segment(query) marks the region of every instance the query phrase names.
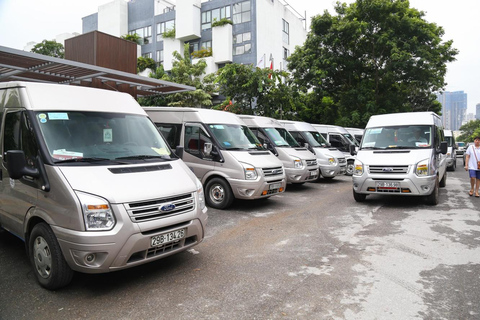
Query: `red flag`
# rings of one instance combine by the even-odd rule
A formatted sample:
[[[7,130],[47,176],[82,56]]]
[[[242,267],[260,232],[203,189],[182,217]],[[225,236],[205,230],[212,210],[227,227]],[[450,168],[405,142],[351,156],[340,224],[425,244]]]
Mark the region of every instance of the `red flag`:
[[[269,61],[271,62],[270,65],[270,70],[273,70],[273,60]],[[269,76],[269,78],[270,80],[272,75],[270,72],[268,78]]]

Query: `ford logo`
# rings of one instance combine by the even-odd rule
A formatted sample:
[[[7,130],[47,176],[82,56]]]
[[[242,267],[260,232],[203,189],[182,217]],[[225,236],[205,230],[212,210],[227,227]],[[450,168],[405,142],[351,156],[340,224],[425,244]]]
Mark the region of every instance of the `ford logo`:
[[[382,169],[382,172],[393,172],[393,168],[386,167]]]
[[[176,207],[175,205],[170,203],[171,204],[166,204],[161,206],[159,209],[159,211],[164,212],[166,212],[174,210]]]

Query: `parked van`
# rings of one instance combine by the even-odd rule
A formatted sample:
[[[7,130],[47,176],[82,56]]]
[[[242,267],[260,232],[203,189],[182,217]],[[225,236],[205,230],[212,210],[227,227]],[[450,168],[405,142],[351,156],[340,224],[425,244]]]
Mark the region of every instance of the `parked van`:
[[[452,130],[444,130],[445,139],[447,142],[447,147],[448,145],[447,152],[447,159],[446,157],[447,165],[447,169],[450,171],[455,171],[456,167],[456,144],[454,135]]]
[[[284,120],[278,120],[287,129],[300,145],[307,146],[308,149],[315,154],[321,175],[327,179],[331,179],[340,174],[345,174],[346,170],[346,161],[343,153],[335,148],[331,148],[322,136],[313,128],[311,124],[304,122]]]
[[[358,144],[356,145],[358,146],[360,145],[362,137],[363,137],[364,129],[357,128],[345,127],[345,131],[346,130],[354,137]]]
[[[344,128],[339,126],[332,125],[318,124],[311,124],[318,132],[320,132],[325,139],[331,146],[336,148],[343,153],[347,161],[346,172],[345,174],[350,176],[353,174],[353,170],[355,157],[350,154],[350,145],[354,145],[358,149],[359,144],[355,138]]]
[[[300,146],[290,133],[286,130],[284,126],[275,119],[261,116],[239,115],[240,119],[244,121],[263,145],[282,161],[287,179],[287,183],[304,183],[308,181],[317,180],[319,176],[319,172],[316,158],[314,154],[305,148]]]
[[[128,268],[162,258],[195,246],[204,239],[207,216],[202,185],[183,161],[174,154],[142,109],[130,95],[111,91],[74,86],[18,82],[0,83],[1,146],[0,197],[0,227],[24,240],[37,281],[46,289],[56,289],[69,284],[74,271],[89,273],[101,273]]]
[[[284,192],[286,185],[286,179],[282,162],[263,146],[240,118],[233,113],[215,110],[192,108],[164,107],[145,107],[144,109],[160,130],[172,148],[179,146],[184,147],[183,159],[203,184],[206,191],[206,201],[209,206],[219,209],[224,209],[231,205],[234,198],[250,200],[269,197],[276,194]]]
[[[445,187],[447,178],[446,165],[447,142],[444,141],[444,132],[440,117],[432,112],[414,112],[410,113],[401,113],[377,115],[371,117],[366,127],[362,143],[356,155],[355,166],[353,177],[353,196],[357,202],[364,201],[367,195],[374,194],[408,196],[425,196],[429,204],[436,205],[438,201],[438,187]],[[356,153],[352,145],[351,150],[352,154]]]

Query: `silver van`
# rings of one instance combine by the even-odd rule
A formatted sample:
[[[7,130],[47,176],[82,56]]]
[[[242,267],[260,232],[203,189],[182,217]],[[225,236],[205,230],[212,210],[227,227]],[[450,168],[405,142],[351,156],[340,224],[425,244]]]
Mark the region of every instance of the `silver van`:
[[[144,109],[160,130],[172,148],[183,147],[183,159],[203,184],[206,191],[206,201],[209,206],[218,209],[224,209],[231,205],[234,198],[250,200],[269,197],[284,192],[286,185],[286,179],[282,162],[263,146],[240,118],[233,113],[207,109],[168,107],[145,107]]]
[[[278,120],[292,135],[300,145],[306,145],[309,150],[314,153],[317,158],[317,162],[319,166],[320,174],[327,179],[331,179],[340,174],[345,174],[346,170],[346,160],[344,154],[335,148],[332,148],[311,124],[305,122],[285,120]]]
[[[142,109],[130,95],[111,91],[74,86],[17,82],[0,83],[1,146],[0,197],[0,227],[10,232],[25,241],[28,254],[38,282],[47,289],[56,289],[69,284],[74,271],[89,273],[103,273],[132,267],[165,257],[197,245],[204,239],[207,216],[202,185],[185,164],[172,151]]]
[[[450,171],[455,171],[456,167],[456,155],[457,149],[454,135],[452,130],[444,130],[445,139],[447,142],[448,147],[447,150],[447,169]]]
[[[285,127],[276,120],[272,118],[260,116],[242,115],[238,117],[243,120],[256,136],[263,145],[282,161],[287,179],[287,183],[300,184],[309,181],[317,180],[319,176],[319,172],[316,158],[314,154],[305,148],[300,146],[290,133],[285,128]]]
[[[361,145],[357,153],[352,145],[351,150],[352,154],[356,154],[355,166],[353,176],[353,195],[355,200],[359,202],[364,201],[367,195],[372,194],[407,196],[425,196],[428,203],[434,205],[438,204],[438,187],[445,187],[447,178],[446,163],[447,143],[444,139],[444,132],[440,117],[432,112],[412,112],[410,113],[401,113],[377,115],[373,116],[369,119]]]
[[[354,145],[358,149],[359,144],[355,138],[344,128],[340,126],[320,124],[311,124],[318,132],[320,132],[325,139],[332,147],[336,148],[343,153],[346,159],[347,163],[346,171],[345,175],[351,176],[353,173],[353,169],[355,157],[350,154],[350,145]]]

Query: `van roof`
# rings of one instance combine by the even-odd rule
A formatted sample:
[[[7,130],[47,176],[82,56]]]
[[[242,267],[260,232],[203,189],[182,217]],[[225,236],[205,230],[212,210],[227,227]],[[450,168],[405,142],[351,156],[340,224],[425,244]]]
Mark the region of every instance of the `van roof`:
[[[31,82],[24,82],[16,81],[10,82],[0,83],[0,89],[13,88],[25,88],[28,96],[23,107],[29,110],[52,110],[67,111],[71,110],[88,111],[117,112],[146,115],[132,96],[126,93],[122,93],[109,90],[62,84],[50,84]]]
[[[339,133],[348,134],[348,131],[343,127],[334,125],[320,124],[312,124],[312,126],[320,132],[323,133],[332,133],[330,132]]]
[[[244,121],[247,125],[248,126],[253,126],[263,128],[284,128],[284,126],[277,120],[273,118],[261,116],[245,115],[238,115],[238,117]]]
[[[288,131],[305,131],[314,132],[316,131],[314,127],[309,123],[305,122],[288,120],[279,120],[280,123],[283,124]]]
[[[367,124],[366,128],[373,127],[393,126],[406,125],[432,125],[440,122],[440,117],[433,112],[407,112],[405,113],[400,113],[384,114],[371,116]]]
[[[195,122],[200,122],[208,124],[214,124],[216,123],[246,125],[237,115],[230,112],[218,110],[206,109],[199,108],[179,107],[145,107],[143,108],[152,119],[152,120],[157,122],[155,118],[155,113],[174,114],[182,114],[182,117],[177,117],[170,119],[166,119],[163,115],[162,118],[165,118],[166,122],[178,123],[190,121]]]

